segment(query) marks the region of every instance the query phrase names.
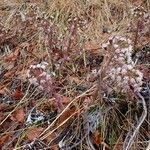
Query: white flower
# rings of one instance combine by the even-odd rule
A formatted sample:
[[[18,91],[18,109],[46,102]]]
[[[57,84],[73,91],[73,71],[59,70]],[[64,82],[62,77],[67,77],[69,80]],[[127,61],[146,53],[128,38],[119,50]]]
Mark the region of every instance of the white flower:
[[[119,40],[120,40],[121,36],[115,36],[114,41]]]
[[[116,80],[119,84],[120,83],[122,79],[121,76],[117,76]]]
[[[114,38],[114,36],[112,36],[108,38],[110,39],[108,40],[113,40]]]
[[[119,58],[118,57],[116,54],[114,57],[115,60]]]
[[[125,60],[124,57],[118,57],[118,59],[121,63],[122,62]]]
[[[55,65],[57,70],[58,69],[60,68],[60,64],[56,63]]]
[[[129,45],[128,50],[130,52],[132,52],[133,48],[131,45]]]
[[[129,81],[129,77],[128,76],[124,76],[123,80],[127,82]]]
[[[121,67],[118,67],[116,70],[116,74],[119,74],[121,71]]]
[[[56,76],[56,73],[55,72],[51,72],[52,75],[55,76]]]
[[[131,65],[127,65],[128,70],[132,70],[133,68],[133,66]]]
[[[120,51],[120,52],[125,53],[126,52],[126,48],[122,48]]]
[[[31,70],[31,68],[34,69],[37,67],[35,65],[31,65],[30,68]]]
[[[116,71],[115,67],[114,69],[113,67],[110,71],[111,73],[115,73]]]
[[[126,49],[127,50],[125,54],[127,58],[131,57],[132,53],[131,55],[131,52],[130,52]]]
[[[93,73],[91,74],[96,74],[97,72],[96,68],[95,70],[94,68],[91,72]]]
[[[110,44],[108,43],[103,43],[102,46],[102,48],[108,48],[106,47]]]
[[[39,91],[40,90],[44,90],[43,86],[39,85],[41,86],[38,86]]]
[[[46,66],[41,64],[41,67],[44,71],[46,68]]]
[[[119,53],[120,58],[121,57],[122,57],[126,56],[122,53]]]
[[[21,19],[23,22],[26,21],[26,17],[21,11],[20,13]]]
[[[130,56],[127,60],[128,65],[129,64],[132,64],[132,60]]]
[[[40,80],[41,85],[42,84],[46,82],[45,80]]]
[[[125,37],[120,37],[119,40],[123,41],[127,41]]]
[[[46,76],[47,74],[45,71],[43,72],[38,76],[42,77],[40,76]]]
[[[127,73],[127,70],[126,69],[122,69],[121,72],[123,75]]]
[[[48,63],[44,61],[40,63],[43,65],[46,65],[47,67]]]
[[[27,73],[27,77],[30,78],[31,77],[30,72],[30,70],[28,68],[26,75]]]
[[[114,80],[115,80],[115,76],[116,77],[114,74],[110,74],[111,79]]]
[[[122,86],[127,86],[128,82],[128,80],[123,80],[122,84],[124,85]]]
[[[140,76],[136,78],[136,80],[138,83],[142,83],[142,78]]]
[[[131,40],[129,39],[127,39],[128,44],[131,45]]]
[[[143,73],[138,70],[135,71],[136,75],[141,76],[139,77],[143,78]]]
[[[138,85],[139,84],[134,84],[134,89],[135,91],[139,91],[143,88]]]
[[[37,64],[36,67],[37,68],[41,68],[41,64]]]
[[[30,83],[35,85],[35,86],[39,85],[37,79],[35,78],[30,78],[29,81]]]
[[[118,48],[120,46],[116,44],[112,45],[115,47],[113,48]]]
[[[136,82],[134,78],[131,78],[130,81],[132,84],[135,84]]]
[[[52,79],[51,78],[51,77],[48,73],[46,76],[46,80]]]
[[[122,69],[128,70],[128,65],[126,64],[125,63],[122,67]]]
[[[116,53],[120,53],[120,49],[119,48],[115,50]]]

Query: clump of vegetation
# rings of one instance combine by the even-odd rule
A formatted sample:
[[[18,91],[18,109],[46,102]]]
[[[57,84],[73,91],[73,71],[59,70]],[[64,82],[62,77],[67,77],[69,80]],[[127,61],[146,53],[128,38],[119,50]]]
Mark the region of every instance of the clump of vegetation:
[[[150,145],[149,140],[149,114],[150,92],[150,25],[150,6],[149,1],[144,1],[138,0],[134,1],[104,0],[92,0],[94,1],[85,0],[81,1],[77,0],[27,1],[19,1],[11,0],[14,2],[3,3],[0,8],[0,112],[0,149],[22,149],[27,150],[36,149],[65,150],[96,149],[114,150],[121,149],[125,150],[136,149],[149,149]]]

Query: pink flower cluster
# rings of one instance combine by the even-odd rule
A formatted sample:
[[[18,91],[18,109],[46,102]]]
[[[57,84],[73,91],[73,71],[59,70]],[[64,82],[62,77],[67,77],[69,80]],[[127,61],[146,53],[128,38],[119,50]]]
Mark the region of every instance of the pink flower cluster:
[[[40,63],[35,65],[31,65],[29,69],[27,71],[27,77],[29,78],[29,82],[34,85],[37,86],[38,89],[44,91],[48,94],[48,97],[52,97],[52,95],[55,99],[55,101],[58,111],[59,111],[63,108],[62,99],[60,95],[56,92],[54,87],[53,84],[52,79],[50,75],[47,71],[48,63],[43,61],[43,62]]]
[[[33,84],[39,88],[37,89],[44,90],[51,91],[52,89],[52,80],[50,74],[49,75],[47,71],[46,73],[46,67],[47,69],[48,63],[46,62],[42,62],[40,63],[35,65],[31,65],[29,69],[27,71],[27,77],[29,78],[29,82],[32,84]]]
[[[107,76],[111,82],[112,83],[116,85],[117,86],[113,86],[114,88],[116,87],[120,89],[121,87],[122,91],[126,91],[131,85],[133,87],[135,91],[139,91],[141,90],[143,75],[144,74],[137,69],[136,68],[136,64],[132,59],[132,54],[133,48],[131,44],[131,40],[128,38],[120,36],[113,36],[115,37],[111,37],[107,43],[102,44],[102,46],[105,50],[107,54],[108,55],[112,55],[108,57],[110,58],[109,66],[107,66],[107,72],[106,70]]]

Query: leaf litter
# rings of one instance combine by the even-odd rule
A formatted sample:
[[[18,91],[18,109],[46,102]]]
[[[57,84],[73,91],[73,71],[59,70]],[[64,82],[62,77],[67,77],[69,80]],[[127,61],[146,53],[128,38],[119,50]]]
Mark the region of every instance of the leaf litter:
[[[86,0],[82,2],[69,0],[58,2],[57,0],[53,2],[44,1],[43,3],[32,1],[28,2],[16,3],[14,5],[6,4],[1,7],[0,24],[0,135],[0,145],[1,149],[22,149],[26,150],[35,149],[60,149],[64,150],[79,149],[117,149],[118,147],[122,149],[132,149],[133,145],[138,148],[147,148],[149,135],[149,114],[147,111],[149,105],[150,89],[150,69],[149,65],[150,59],[149,41],[150,37],[149,7],[149,3],[138,0],[127,4],[117,0],[115,3],[110,0],[100,2],[96,1],[90,2]],[[124,42],[129,42],[128,47]],[[134,141],[135,137],[138,140]]]

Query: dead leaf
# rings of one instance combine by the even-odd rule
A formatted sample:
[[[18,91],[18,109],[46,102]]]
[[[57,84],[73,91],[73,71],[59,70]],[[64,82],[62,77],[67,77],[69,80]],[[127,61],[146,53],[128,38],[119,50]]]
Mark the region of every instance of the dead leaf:
[[[12,69],[8,71],[7,71],[4,76],[6,78],[12,78],[13,75],[14,77],[14,75],[16,71],[17,70]]]
[[[0,106],[0,111],[5,111],[8,107],[8,105],[4,103],[1,103]]]
[[[5,94],[5,89],[4,88],[0,88],[0,94],[3,95]]]
[[[66,97],[67,96],[62,96],[62,101],[63,105],[66,105],[70,103],[70,98]]]
[[[9,118],[13,121],[15,121],[23,123],[25,118],[25,113],[23,108],[21,108],[17,110],[12,114],[13,115]]]
[[[57,145],[53,145],[51,148],[51,150],[58,150],[58,146]]]
[[[46,144],[47,144],[58,136],[57,135],[54,131],[53,133],[52,133],[45,138],[44,141]],[[55,148],[57,148],[57,145],[54,145],[52,146],[53,148],[55,150]],[[54,146],[55,147],[53,147],[53,146]],[[58,149],[56,149],[56,150],[57,150]]]
[[[4,57],[4,61],[7,62],[12,62],[16,60],[19,53],[19,49],[18,47],[15,51]]]
[[[17,87],[15,91],[16,92],[13,92],[11,96],[14,100],[18,100],[22,98],[23,94],[21,91],[21,87]]]
[[[2,149],[3,146],[6,142],[7,141],[9,140],[10,136],[9,134],[5,135],[4,134],[1,138],[0,136],[0,148]]]
[[[92,136],[94,144],[96,144],[98,147],[101,143],[101,140],[100,133],[97,129],[93,134],[93,136]]]
[[[135,6],[141,6],[143,4],[143,0],[134,0],[132,1]]]
[[[39,136],[42,132],[44,129],[41,127],[31,127],[33,128],[29,128],[26,133],[26,137],[30,140],[32,141],[33,140]]]
[[[84,46],[85,50],[92,51],[96,51],[96,50],[100,49],[100,46],[99,42],[93,41],[89,41],[87,42],[86,42]]]
[[[118,150],[122,149],[123,145],[122,135],[120,135],[120,136],[116,142],[113,147],[113,150]]]
[[[79,84],[81,82],[78,77],[70,76],[69,78],[71,82],[76,82],[74,83]]]
[[[2,112],[0,112],[0,123],[4,118],[4,116]]]
[[[71,119],[70,116],[73,115],[72,117],[75,116],[79,111],[77,111],[75,107],[71,108],[71,109],[68,109],[60,116],[60,118],[59,118],[57,123],[58,123],[59,126],[62,123],[69,119],[69,118]],[[61,126],[64,127],[68,124],[68,121],[66,123],[64,123],[64,125]],[[74,114],[74,115],[73,115]]]

